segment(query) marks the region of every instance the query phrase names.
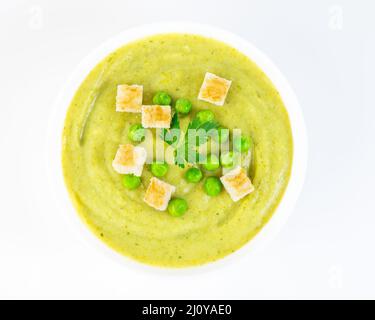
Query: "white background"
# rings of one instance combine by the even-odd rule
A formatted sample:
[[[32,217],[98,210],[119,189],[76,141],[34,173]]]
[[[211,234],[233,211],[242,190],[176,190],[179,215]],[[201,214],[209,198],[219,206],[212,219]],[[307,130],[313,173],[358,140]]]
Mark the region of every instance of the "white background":
[[[373,11],[375,7],[372,1],[303,1],[293,0],[273,1],[168,0],[150,1],[78,0],[52,1],[43,0],[27,1],[3,0],[0,6],[0,268],[0,298],[122,298],[126,299],[205,298],[375,298],[375,207],[374,203],[375,157],[375,107],[372,93],[374,89],[375,55]],[[260,253],[243,257],[240,261],[202,272],[181,274],[138,267],[134,264],[120,263],[104,255],[88,244],[69,226],[52,197],[47,182],[46,142],[47,126],[57,95],[77,64],[91,51],[110,37],[132,26],[168,20],[187,20],[219,26],[242,36],[250,41],[270,57],[291,83],[300,101],[307,125],[310,151],[306,183],[295,211],[277,238]]]

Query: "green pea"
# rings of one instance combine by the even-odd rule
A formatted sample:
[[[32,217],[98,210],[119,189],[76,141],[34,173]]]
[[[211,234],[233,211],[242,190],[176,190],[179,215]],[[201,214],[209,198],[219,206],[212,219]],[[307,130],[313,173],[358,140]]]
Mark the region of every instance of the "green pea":
[[[140,125],[142,124],[135,124],[130,127],[128,134],[129,139],[134,142],[140,142],[144,140],[145,138],[145,129]]]
[[[202,171],[198,168],[196,168],[192,167],[194,168],[189,168],[185,173],[185,178],[188,182],[195,183],[199,182],[202,178],[203,176]]]
[[[221,154],[220,158],[220,162],[223,167],[228,168],[233,166],[235,161],[236,155],[233,151],[231,151]]]
[[[141,178],[132,174],[127,174],[123,176],[123,180],[122,180],[124,187],[131,190],[135,189],[139,187],[141,183]]]
[[[220,162],[218,157],[214,154],[209,154],[206,159],[205,163],[203,165],[205,169],[209,171],[213,171],[219,168],[220,166]]]
[[[211,176],[206,179],[204,183],[204,191],[210,196],[216,196],[220,193],[222,189],[222,185],[220,179],[217,177]]]
[[[229,129],[223,127],[219,127],[217,130],[217,135],[218,136],[214,135],[214,140],[219,142],[221,144],[227,141],[229,138],[230,132],[229,134]]]
[[[189,100],[181,98],[179,99],[177,99],[175,106],[177,112],[183,114],[188,114],[190,111],[192,107],[192,103]]]
[[[154,176],[159,177],[165,176],[168,171],[168,164],[166,163],[155,162],[151,164],[151,171]]]
[[[240,137],[236,137],[233,142],[234,148],[239,151],[243,153],[245,153],[250,149],[251,149],[253,145],[253,141],[250,137],[246,137],[242,136]]]
[[[160,91],[156,93],[153,98],[153,103],[157,105],[170,105],[172,100],[171,96],[167,93],[163,91]]]
[[[175,198],[171,200],[168,205],[168,210],[169,214],[175,217],[179,217],[183,215],[188,209],[188,205],[185,199],[179,198]]]
[[[214,120],[214,113],[210,110],[201,110],[196,114],[196,118],[202,123],[208,122]]]

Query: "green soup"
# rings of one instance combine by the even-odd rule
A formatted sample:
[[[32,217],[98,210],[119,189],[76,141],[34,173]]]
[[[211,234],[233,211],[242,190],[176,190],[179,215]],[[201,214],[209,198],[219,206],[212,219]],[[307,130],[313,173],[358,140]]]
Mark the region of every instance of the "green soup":
[[[291,170],[293,154],[292,136],[288,115],[278,92],[264,73],[247,57],[235,49],[221,42],[196,35],[167,34],[146,38],[127,45],[110,54],[92,70],[77,91],[67,113],[63,135],[63,155],[62,162],[66,185],[79,215],[96,235],[115,250],[124,255],[147,264],[169,267],[182,267],[199,265],[217,260],[237,250],[251,239],[262,228],[272,215],[280,201],[287,186]],[[193,110],[209,109],[213,111],[217,120],[228,129],[240,128],[244,134],[252,137],[254,141],[253,159],[249,173],[256,190],[238,202],[233,202],[225,190],[215,197],[210,197],[203,192],[203,181],[196,184],[189,183],[183,178],[186,170],[170,165],[167,175],[162,179],[177,187],[175,196],[185,198],[190,207],[185,215],[177,218],[151,208],[142,200],[151,176],[149,165],[144,167],[141,186],[135,190],[127,190],[122,184],[122,176],[113,170],[112,163],[119,144],[129,143],[128,132],[130,125],[141,122],[141,114],[119,113],[115,111],[117,84],[140,84],[144,86],[143,104],[152,104],[152,95],[159,90],[167,91],[174,99],[187,97],[193,104]],[[219,107],[196,99],[206,71],[233,81],[224,106]]]

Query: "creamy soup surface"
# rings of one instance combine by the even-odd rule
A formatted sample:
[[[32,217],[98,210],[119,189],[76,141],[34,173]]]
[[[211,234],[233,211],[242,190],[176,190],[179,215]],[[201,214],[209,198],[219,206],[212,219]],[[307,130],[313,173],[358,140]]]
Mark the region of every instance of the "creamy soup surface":
[[[166,34],[145,38],[122,47],[110,54],[94,68],[80,86],[73,99],[67,113],[63,135],[63,152],[62,163],[66,185],[77,212],[92,231],[103,241],[119,253],[147,264],[168,267],[183,267],[199,265],[214,261],[235,251],[252,239],[271,217],[280,201],[287,186],[292,166],[293,146],[291,130],[288,115],[278,92],[262,70],[247,57],[232,47],[212,39],[194,35],[176,34]],[[165,212],[156,211],[143,202],[144,193],[152,176],[148,164],[144,167],[141,186],[135,190],[127,190],[122,183],[122,176],[113,170],[112,163],[119,144],[131,143],[128,137],[129,126],[141,122],[141,114],[115,112],[117,84],[143,84],[143,104],[152,104],[152,95],[161,90],[168,92],[174,100],[178,98],[188,98],[193,104],[192,115],[201,109],[210,109],[221,124],[229,129],[240,128],[244,135],[252,136],[254,143],[249,174],[256,191],[237,202],[232,201],[225,189],[217,197],[210,197],[203,192],[203,181],[196,184],[189,183],[183,178],[185,169],[170,164],[168,174],[161,179],[177,187],[174,196],[186,199],[190,209],[181,217],[174,217]],[[217,106],[197,99],[204,76],[207,71],[233,81],[224,106]],[[181,126],[189,122],[189,116],[181,119]]]

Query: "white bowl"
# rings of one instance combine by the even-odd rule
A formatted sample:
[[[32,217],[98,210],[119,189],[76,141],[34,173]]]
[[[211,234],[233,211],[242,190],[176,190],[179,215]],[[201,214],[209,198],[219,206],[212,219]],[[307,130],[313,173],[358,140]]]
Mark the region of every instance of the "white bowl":
[[[306,131],[302,113],[295,95],[287,81],[275,65],[260,51],[250,43],[236,35],[218,28],[200,24],[179,22],[164,23],[145,25],[127,30],[107,41],[91,53],[81,62],[68,81],[57,100],[49,123],[48,150],[48,166],[50,170],[49,175],[52,191],[62,213],[76,231],[85,239],[108,255],[127,265],[155,271],[158,267],[145,266],[117,253],[92,234],[80,219],[71,202],[64,184],[61,162],[61,142],[65,116],[69,105],[76,91],[81,83],[95,66],[110,53],[120,47],[132,41],[151,35],[166,33],[185,33],[196,34],[220,40],[237,49],[246,55],[260,67],[270,79],[279,92],[289,114],[294,142],[294,152],[292,170],[290,180],[284,195],[278,207],[269,221],[256,236],[240,249],[234,253],[218,261],[195,268],[200,270],[204,269],[208,270],[217,266],[226,264],[241,256],[262,249],[277,234],[292,212],[303,185],[307,161],[307,142]],[[187,269],[177,269],[173,272],[182,272]]]

